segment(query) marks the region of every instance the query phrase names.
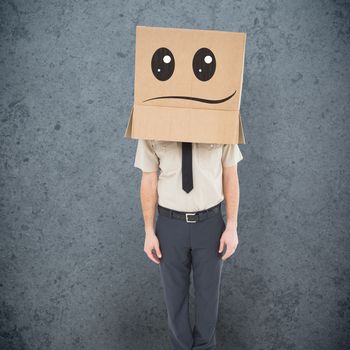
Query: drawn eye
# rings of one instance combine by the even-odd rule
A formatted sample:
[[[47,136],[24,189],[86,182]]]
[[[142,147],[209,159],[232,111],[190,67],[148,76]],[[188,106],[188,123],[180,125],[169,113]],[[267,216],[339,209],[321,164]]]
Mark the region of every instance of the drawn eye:
[[[163,47],[156,50],[153,55],[151,64],[152,68],[153,75],[159,80],[161,81],[165,81],[169,79],[172,75],[174,71],[175,67],[175,62],[174,57],[172,53],[169,49]]]
[[[213,76],[215,72],[216,66],[216,61],[215,57],[213,53],[210,49],[206,48],[202,48],[198,50],[194,56],[192,65],[194,74],[197,78],[202,81],[206,81],[210,80]]]

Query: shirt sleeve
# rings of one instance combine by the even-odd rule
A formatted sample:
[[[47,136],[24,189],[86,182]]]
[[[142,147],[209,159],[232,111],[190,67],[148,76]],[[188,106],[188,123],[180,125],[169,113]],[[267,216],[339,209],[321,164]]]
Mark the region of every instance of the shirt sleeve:
[[[222,163],[223,167],[228,167],[236,165],[239,161],[243,159],[243,157],[238,145],[236,144],[224,144],[223,149],[222,159]]]
[[[140,169],[144,172],[153,172],[158,170],[159,159],[158,158],[154,150],[153,144],[151,140],[145,140],[139,139],[138,141],[136,153],[134,163],[134,167],[136,167]]]

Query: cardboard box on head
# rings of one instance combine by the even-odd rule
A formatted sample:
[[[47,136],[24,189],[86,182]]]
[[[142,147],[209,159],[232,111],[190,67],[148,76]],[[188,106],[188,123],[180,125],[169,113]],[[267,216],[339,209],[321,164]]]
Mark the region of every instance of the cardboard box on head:
[[[243,128],[240,113],[240,106],[243,77],[246,33],[216,31],[136,26],[135,72],[134,103],[124,136],[128,138],[206,143],[237,144],[245,143]]]

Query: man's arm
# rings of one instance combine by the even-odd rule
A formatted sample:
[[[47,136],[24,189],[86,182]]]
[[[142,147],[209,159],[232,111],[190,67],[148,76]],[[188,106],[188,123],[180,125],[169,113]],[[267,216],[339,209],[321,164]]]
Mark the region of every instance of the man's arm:
[[[141,203],[144,221],[145,235],[145,239],[144,250],[148,257],[154,262],[158,264],[161,256],[158,239],[155,233],[155,210],[158,199],[157,187],[158,181],[159,160],[155,152],[152,140],[147,140],[139,139],[138,141],[136,154],[134,164],[134,166],[142,170],[142,176],[140,190]]]
[[[145,239],[144,250],[148,257],[155,263],[159,264],[161,256],[158,239],[155,233],[155,221],[156,207],[158,199],[157,186],[158,181],[158,177],[157,172],[143,172],[142,175],[140,191],[141,203],[144,221],[145,235]]]
[[[230,167],[223,167],[223,188],[226,206],[227,227],[237,228],[238,213],[239,203],[239,182],[237,169],[237,165]]]
[[[154,233],[155,217],[155,211],[157,203],[158,198],[157,189],[157,183],[158,179],[157,176],[157,172],[143,172],[142,175],[140,190],[141,201],[142,211],[143,211],[144,225],[146,234],[150,234]]]
[[[239,182],[237,169],[237,165],[233,165],[235,166],[223,167],[223,189],[226,207],[226,213],[227,217],[226,228],[221,237],[220,241],[219,254],[223,251],[225,244],[226,246],[226,251],[222,258],[224,261],[228,258],[234,253],[236,249],[238,244],[237,225],[238,214],[239,200]]]

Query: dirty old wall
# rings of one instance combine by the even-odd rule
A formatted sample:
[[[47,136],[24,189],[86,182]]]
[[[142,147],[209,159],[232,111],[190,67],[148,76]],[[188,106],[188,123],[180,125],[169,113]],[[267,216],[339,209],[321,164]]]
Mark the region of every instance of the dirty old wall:
[[[137,142],[122,139],[133,97],[134,30],[136,24],[145,25],[211,29],[248,32],[242,110],[247,142],[241,148],[244,158],[240,163],[241,199],[239,225],[240,245],[235,257],[225,263],[217,338],[219,350],[343,350],[349,342],[349,225],[349,157],[345,155],[349,148],[349,1],[272,1],[141,1],[5,0],[0,3],[0,47],[1,203],[0,348],[5,350],[58,349],[63,350],[168,349],[166,315],[157,267],[147,260],[143,252],[143,234],[138,187],[140,172],[132,166]]]

